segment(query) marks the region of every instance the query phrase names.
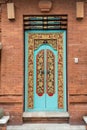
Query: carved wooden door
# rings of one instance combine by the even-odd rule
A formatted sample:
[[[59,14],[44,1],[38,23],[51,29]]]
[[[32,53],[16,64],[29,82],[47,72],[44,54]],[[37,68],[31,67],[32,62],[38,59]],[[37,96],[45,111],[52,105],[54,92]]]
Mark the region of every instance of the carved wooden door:
[[[67,111],[66,94],[67,93],[66,90],[66,31],[62,30],[39,31],[30,31],[30,30],[25,32],[25,111],[57,111],[61,112],[63,111]]]

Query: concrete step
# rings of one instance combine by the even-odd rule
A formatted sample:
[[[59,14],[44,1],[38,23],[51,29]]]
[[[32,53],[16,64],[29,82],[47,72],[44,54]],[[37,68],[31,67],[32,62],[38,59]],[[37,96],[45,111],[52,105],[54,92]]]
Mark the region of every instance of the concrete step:
[[[67,112],[24,112],[23,115],[23,122],[26,123],[69,123],[69,113]]]
[[[85,127],[86,126],[78,126],[74,125],[72,126],[68,124],[24,124],[20,126],[9,126],[8,125],[7,130],[86,130]]]

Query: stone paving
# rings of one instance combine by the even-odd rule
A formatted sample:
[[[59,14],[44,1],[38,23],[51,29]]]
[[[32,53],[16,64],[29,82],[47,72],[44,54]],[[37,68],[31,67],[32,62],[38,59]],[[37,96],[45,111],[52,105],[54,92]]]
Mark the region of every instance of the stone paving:
[[[75,125],[63,124],[24,124],[20,126],[9,126],[8,125],[7,130],[86,130],[85,126],[83,126],[77,125],[79,126]]]

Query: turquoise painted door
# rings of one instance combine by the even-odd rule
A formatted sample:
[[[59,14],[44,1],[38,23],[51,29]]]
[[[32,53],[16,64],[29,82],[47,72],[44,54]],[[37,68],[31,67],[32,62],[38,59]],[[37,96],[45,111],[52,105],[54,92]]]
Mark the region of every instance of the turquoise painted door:
[[[66,31],[64,30],[44,30],[40,31],[30,30],[29,31],[25,31],[25,111],[52,111],[65,112],[67,111],[66,88]]]
[[[57,89],[58,83],[58,76],[57,78],[58,70],[57,66],[58,60],[58,54],[57,50],[53,49],[48,43],[41,45],[39,48],[34,51],[34,63],[35,61],[34,66],[34,109],[39,110],[57,110],[58,106],[58,101],[57,103],[58,95],[58,87]]]

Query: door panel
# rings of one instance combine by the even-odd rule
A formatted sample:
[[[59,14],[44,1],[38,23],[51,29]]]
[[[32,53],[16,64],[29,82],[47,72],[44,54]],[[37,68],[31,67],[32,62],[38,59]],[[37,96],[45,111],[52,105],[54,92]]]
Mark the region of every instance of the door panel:
[[[55,79],[57,72],[58,74],[57,69],[57,58],[56,58],[58,53],[57,52],[56,50],[52,50],[54,49],[48,45],[50,44],[48,44],[40,46],[37,50],[34,51],[34,60],[35,62],[34,67],[35,65],[34,70],[35,73],[33,74],[35,75],[34,78],[35,83],[34,84],[35,93],[34,94],[35,98],[34,96],[34,105],[35,109],[39,109],[38,108],[41,110],[49,110],[53,109],[53,110],[57,109],[58,104],[57,102],[58,94],[57,96],[58,91],[57,88],[57,84],[56,84],[58,79],[56,77]],[[55,102],[53,106],[52,101]]]
[[[45,64],[44,59],[44,47],[40,49],[40,47],[38,50],[34,51],[34,109],[36,110],[45,109],[45,93],[44,86],[45,82],[44,75],[44,62]]]
[[[55,49],[54,51],[52,47],[51,50],[48,50],[47,48],[47,73],[46,77],[47,75],[46,82],[47,83],[46,90],[47,90],[46,93],[46,108],[49,110],[57,110],[58,108],[58,86],[57,88],[58,84],[58,75],[57,77],[58,73],[58,63],[57,65],[58,61],[58,53]]]

